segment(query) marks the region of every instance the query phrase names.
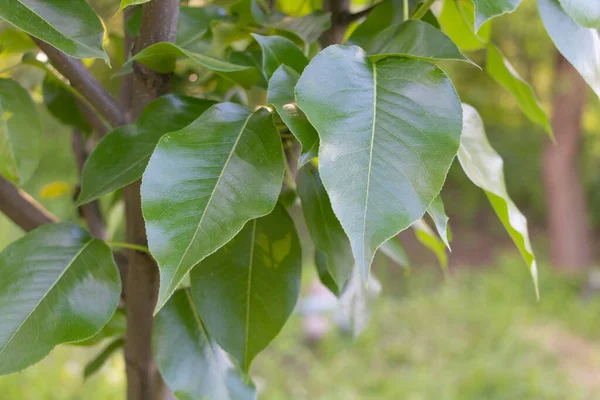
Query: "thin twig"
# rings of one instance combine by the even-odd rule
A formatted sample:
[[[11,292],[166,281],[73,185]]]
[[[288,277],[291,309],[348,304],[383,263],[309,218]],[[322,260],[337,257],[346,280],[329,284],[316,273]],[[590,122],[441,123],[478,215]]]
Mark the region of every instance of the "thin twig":
[[[28,232],[42,225],[49,223],[58,222],[58,218],[52,214],[25,192],[19,189],[6,179],[0,176],[0,210],[5,214],[17,225],[26,232]]]

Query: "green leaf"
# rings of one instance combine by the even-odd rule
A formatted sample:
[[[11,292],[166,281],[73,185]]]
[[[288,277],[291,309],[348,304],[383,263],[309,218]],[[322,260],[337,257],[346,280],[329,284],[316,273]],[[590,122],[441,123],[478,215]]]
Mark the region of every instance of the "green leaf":
[[[533,278],[537,296],[539,296],[536,259],[531,246],[529,238],[526,219],[510,198],[507,192],[503,172],[503,161],[499,154],[492,148],[486,137],[483,122],[475,109],[469,105],[463,104],[463,132],[458,157],[460,163],[468,178],[477,186],[483,189],[496,213],[523,257],[530,270]]]
[[[174,71],[177,59],[182,58],[186,58],[230,80],[239,84],[245,88],[250,88],[259,80],[259,72],[254,68],[248,66],[236,65],[224,60],[202,54],[191,52],[171,43],[161,42],[150,46],[144,49],[128,60],[123,66],[123,70],[131,67],[132,63],[136,61],[159,73],[170,73]]]
[[[206,5],[202,7],[180,7],[178,23],[176,44],[181,47],[190,50],[194,49],[196,44],[209,30],[213,21],[221,20],[226,18],[226,13],[224,9],[220,7]]]
[[[368,53],[373,61],[385,58],[391,55],[405,56],[429,60],[436,60],[441,59],[463,61],[476,65],[470,60],[462,54],[458,47],[443,33],[429,24],[421,21],[414,20],[410,20],[403,23],[391,26],[383,30],[372,38],[361,47]]]
[[[491,19],[504,14],[512,12],[518,7],[522,0],[473,0],[475,8],[475,31],[477,32],[484,23]]]
[[[3,55],[7,54],[24,53],[28,51],[37,48],[35,44],[32,40],[29,35],[19,30],[15,29],[3,29],[0,35],[0,53]]]
[[[511,93],[515,98],[521,109],[528,118],[533,122],[543,127],[546,132],[552,137],[552,130],[546,114],[540,105],[534,91],[530,85],[522,79],[510,63],[503,56],[496,46],[490,44],[487,49],[487,53],[486,70],[492,78]]]
[[[98,344],[104,340],[110,338],[120,337],[124,337],[126,333],[126,315],[124,309],[117,309],[115,313],[110,320],[97,334],[90,338],[85,340],[73,343],[73,345],[80,346],[94,346]]]
[[[245,373],[255,356],[267,346],[279,332],[293,310],[299,296],[301,276],[301,251],[300,244],[293,222],[283,207],[279,205],[269,214],[261,218],[250,221],[233,240],[197,265],[190,273],[192,296],[200,316],[211,336],[238,361]]]
[[[36,105],[31,98],[28,92],[13,79],[0,79],[0,174],[21,186],[31,178],[38,164],[41,154],[42,128]]]
[[[562,55],[570,62],[599,97],[600,97],[600,40],[599,32],[594,29],[585,28],[578,25],[564,12],[557,0],[538,0],[538,7],[541,18],[547,32]]]
[[[410,261],[403,247],[397,237],[394,237],[381,245],[380,249],[385,255],[401,266],[406,268],[410,268]]]
[[[584,27],[591,28],[600,29],[600,2],[592,0],[559,0],[562,7],[571,18],[580,25]]]
[[[449,168],[458,150],[462,124],[460,102],[448,77],[436,66],[425,61],[403,58],[388,58],[375,62],[370,61],[362,50],[355,46],[330,46],[313,59],[302,75],[296,87],[296,101],[318,132],[321,142],[319,153],[319,171],[335,212],[350,240],[355,258],[363,279],[367,278],[374,253],[380,245],[422,217],[429,205],[440,191]]]
[[[208,334],[204,325],[199,316],[193,303],[188,289],[177,290],[156,317],[153,332],[153,344],[155,360],[162,377],[176,397],[181,400],[196,399],[225,400],[253,400],[257,399],[256,390],[251,383],[246,384],[239,371],[233,365],[228,356]]]
[[[160,267],[161,281],[157,310],[166,302],[186,274],[193,266],[231,240],[249,220],[268,214],[275,205],[282,186],[284,167],[281,140],[268,111],[262,108],[253,113],[238,104],[222,103],[212,107],[190,125],[182,130],[162,136],[143,175],[141,191],[143,212],[146,223],[149,247]]]
[[[85,133],[90,133],[92,129],[86,118],[82,114],[72,93],[64,87],[62,83],[54,75],[47,73],[42,85],[43,98],[44,102],[50,113],[62,123],[73,127]]]
[[[433,220],[438,233],[446,247],[450,250],[450,237],[448,221],[449,218],[447,217],[441,195],[438,195],[433,201],[430,205],[427,211]]]
[[[97,372],[106,362],[111,356],[113,354],[124,346],[124,338],[118,338],[113,341],[109,344],[91,361],[85,366],[84,371],[84,379],[88,378]]]
[[[319,271],[324,268],[328,271],[338,288],[343,288],[351,276],[354,265],[354,260],[348,238],[334,213],[328,196],[319,176],[317,169],[310,163],[298,170],[296,178],[297,191],[302,203],[302,210],[312,240],[317,250],[321,253],[316,258],[317,267]]]
[[[491,33],[491,25],[489,22],[484,24],[474,33],[473,21],[474,11],[474,7],[470,0],[444,0],[441,14],[437,17],[442,29],[459,48],[465,51],[473,51],[485,47],[489,41]]]
[[[298,81],[300,75],[291,68],[285,65],[281,65],[275,72],[269,81],[267,97],[267,102],[273,106],[283,121],[302,146],[301,154],[298,160],[298,168],[309,162],[318,155],[319,142],[318,133],[308,120],[306,116],[298,107],[295,101],[294,92],[294,88]]]
[[[262,65],[263,71],[267,79],[270,79],[274,72],[283,64],[287,65],[300,74],[308,64],[308,60],[299,48],[290,40],[280,36],[263,36],[256,34],[251,34],[262,48]]]
[[[103,241],[93,238],[81,228],[69,223],[44,225],[11,244],[0,255],[0,313],[3,317],[0,327],[0,375],[18,371],[42,359],[58,344],[79,341],[93,336],[109,321],[117,306],[121,291],[120,277],[110,249]]]
[[[129,6],[140,5],[148,2],[151,0],[121,0],[121,1],[118,12],[119,11],[123,11],[122,10]]]
[[[141,177],[153,151],[160,138],[166,133],[180,130],[191,123],[210,107],[215,104],[213,101],[184,96],[172,95],[167,95],[151,102],[143,111],[136,124],[117,128],[106,136],[97,146],[87,160],[82,173],[82,187],[77,203],[84,204],[129,184],[135,181]]]
[[[102,58],[109,64],[109,59],[103,48],[103,42],[104,28],[99,17],[85,0],[5,0],[0,5],[0,17],[20,29],[33,36],[46,42],[69,55],[78,58]]]
[[[412,227],[414,228],[415,235],[420,242],[434,253],[443,271],[446,272],[448,265],[448,259],[445,251],[446,245],[429,226],[425,221],[421,219],[415,222]]]
[[[328,268],[327,261],[327,255],[323,252],[318,249],[315,249],[314,260],[316,269],[320,280],[322,284],[330,290],[335,296],[340,297],[343,291],[344,287],[339,287],[333,278]]]

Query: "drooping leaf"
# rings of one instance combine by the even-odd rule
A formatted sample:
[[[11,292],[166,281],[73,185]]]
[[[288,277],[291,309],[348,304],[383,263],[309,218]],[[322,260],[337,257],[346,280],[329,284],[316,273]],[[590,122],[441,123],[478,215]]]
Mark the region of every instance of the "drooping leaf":
[[[91,127],[88,121],[82,114],[76,102],[74,95],[62,85],[58,78],[51,74],[46,74],[42,87],[44,102],[51,114],[61,122],[71,126],[85,133],[91,133]]]
[[[123,66],[124,71],[130,67],[134,61],[138,62],[159,73],[170,73],[174,70],[177,59],[182,58],[186,58],[232,81],[237,83],[246,88],[250,88],[258,81],[259,73],[256,69],[251,67],[233,64],[227,61],[206,55],[192,52],[171,43],[164,42],[160,42],[145,48],[127,61]]]
[[[117,306],[121,290],[119,274],[110,249],[103,241],[93,238],[80,227],[69,223],[44,225],[11,244],[0,253],[0,313],[2,320],[0,327],[0,375],[18,371],[42,359],[58,344],[79,341],[93,336],[109,321]]]
[[[31,98],[28,92],[12,79],[0,79],[0,175],[20,185],[29,180],[37,167],[41,154],[42,128],[36,105]]]
[[[448,258],[445,250],[446,246],[444,242],[440,238],[430,227],[425,221],[421,219],[415,222],[412,227],[418,240],[426,247],[434,253],[443,271],[446,272],[448,265]]]
[[[431,217],[435,225],[437,231],[443,242],[449,250],[450,248],[450,238],[448,220],[449,218],[447,217],[441,195],[438,195],[433,201],[430,205],[427,211]]]
[[[580,25],[584,27],[591,28],[600,29],[600,2],[592,0],[559,0],[562,7],[571,18]]]
[[[208,334],[204,325],[197,312],[188,289],[177,290],[156,317],[153,332],[153,346],[156,363],[163,378],[176,397],[181,400],[196,399],[225,400],[256,400],[256,390],[251,383],[246,384],[241,374],[233,365],[228,356]]]
[[[81,190],[77,203],[84,204],[131,183],[135,181],[141,177],[153,151],[162,135],[179,130],[190,124],[215,102],[208,100],[176,95],[166,95],[152,102],[145,108],[137,122],[133,125],[120,127],[111,132],[100,142],[89,156],[83,169]]]
[[[491,19],[504,14],[512,12],[518,7],[522,0],[472,0],[475,7],[475,31],[477,32],[483,24]]]
[[[283,64],[287,65],[300,74],[308,64],[308,60],[302,52],[293,42],[286,38],[279,36],[263,36],[256,34],[251,34],[262,48],[262,65],[263,71],[267,79],[270,79],[275,71]]]
[[[140,5],[148,2],[151,0],[121,0],[121,1],[118,12],[119,11],[123,11],[122,10],[129,6]]]
[[[515,98],[521,109],[530,120],[544,128],[547,133],[552,137],[552,130],[546,114],[540,105],[534,91],[530,85],[522,79],[510,63],[503,56],[497,47],[490,44],[487,49],[487,53],[486,70],[491,77],[511,93]]]
[[[298,167],[302,166],[317,156],[318,152],[319,142],[318,133],[308,120],[306,116],[298,107],[295,101],[294,88],[298,81],[300,75],[291,68],[285,65],[281,65],[275,72],[269,81],[267,97],[267,102],[273,106],[283,121],[302,146],[301,154],[298,160]]]
[[[262,108],[253,113],[239,105],[231,103],[221,103],[212,107],[190,125],[179,131],[163,136],[156,147],[143,176],[141,189],[143,213],[146,223],[149,247],[159,266],[161,273],[161,282],[157,310],[161,308],[183,278],[192,267],[232,239],[249,220],[269,213],[274,207],[281,189],[284,169],[281,141],[268,110]]]
[[[318,131],[321,142],[319,153],[319,171],[335,212],[351,242],[354,256],[362,276],[366,280],[374,253],[379,246],[421,217],[441,189],[450,165],[457,152],[462,127],[460,102],[450,81],[440,69],[426,61],[403,58],[388,58],[372,63],[359,47],[330,46],[313,59],[302,75],[296,87],[296,101]]]
[[[299,295],[301,275],[301,250],[299,240],[293,222],[283,207],[279,205],[271,213],[261,218],[250,221],[246,225],[233,240],[198,264],[190,273],[192,296],[198,312],[208,331],[217,342],[238,361],[243,370],[247,372],[254,357],[268,345],[279,332],[293,310]]]
[[[334,213],[325,188],[322,183],[317,170],[313,165],[309,163],[297,171],[296,181],[297,185],[297,191],[302,203],[302,209],[309,232],[316,249],[322,253],[316,257],[317,269],[322,270],[321,263],[330,274],[338,288],[343,288],[351,276],[354,265],[354,260],[349,240],[340,223]]]
[[[343,291],[344,287],[339,287],[333,278],[328,268],[327,261],[327,255],[322,251],[318,249],[315,249],[314,260],[316,269],[321,283],[332,292],[335,296],[339,297]]]
[[[441,14],[437,16],[442,30],[458,47],[464,51],[473,51],[485,47],[489,41],[491,33],[491,26],[489,22],[484,24],[474,33],[473,19],[474,13],[474,7],[471,0],[444,0]]]
[[[390,258],[396,263],[403,267],[408,268],[410,267],[410,261],[403,247],[397,237],[394,237],[382,244],[380,249],[386,256]]]
[[[570,62],[599,97],[600,97],[600,36],[597,30],[579,26],[569,17],[561,7],[557,0],[538,0],[538,7],[541,18],[547,32],[562,55]]]
[[[177,31],[176,45],[189,50],[195,51],[197,47],[196,44],[209,30],[212,22],[226,18],[226,11],[220,7],[210,5],[206,5],[202,7],[188,7],[184,6],[180,7]]]
[[[0,18],[3,19],[31,35],[46,42],[69,55],[78,58],[103,58],[108,64],[109,60],[103,48],[103,42],[104,28],[99,17],[85,0],[6,0],[0,3]]]
[[[340,301],[343,314],[346,319],[347,328],[351,333],[354,338],[358,337],[367,325],[371,317],[373,307],[382,289],[381,284],[377,278],[372,274],[369,277],[367,284],[361,279],[360,273],[355,269],[351,278],[340,297]]]
[[[374,36],[361,47],[369,54],[371,59],[375,61],[386,57],[390,55],[400,55],[429,60],[436,60],[441,59],[463,61],[476,65],[470,60],[462,54],[458,47],[443,33],[429,24],[421,21],[414,20],[410,20],[399,24],[393,25],[383,30]]]
[[[523,257],[531,272],[534,282],[536,293],[539,297],[536,259],[531,246],[529,238],[526,219],[510,198],[507,192],[503,172],[503,161],[499,154],[492,148],[486,137],[483,122],[475,109],[469,105],[463,104],[463,134],[461,140],[461,144],[458,154],[459,161],[468,178],[477,186],[483,189],[496,213]]]
[[[110,357],[117,351],[123,347],[124,343],[124,338],[119,338],[114,340],[110,343],[91,361],[85,366],[84,371],[84,379],[86,379],[98,372]]]

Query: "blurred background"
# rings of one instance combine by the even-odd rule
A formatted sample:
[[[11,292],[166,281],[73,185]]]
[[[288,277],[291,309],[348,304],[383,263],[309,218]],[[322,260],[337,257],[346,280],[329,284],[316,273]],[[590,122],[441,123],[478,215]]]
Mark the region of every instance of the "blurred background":
[[[511,95],[479,69],[460,63],[442,65],[452,79],[462,100],[476,107],[482,115],[491,144],[504,158],[508,193],[528,219],[534,249],[538,258],[541,299],[537,302],[529,272],[480,189],[470,183],[458,165],[454,165],[442,193],[453,236],[447,277],[442,271],[434,254],[420,243],[411,229],[400,235],[411,264],[406,268],[378,253],[372,270],[382,284],[378,296],[374,287],[361,304],[354,305],[352,322],[370,319],[361,333],[355,336],[342,316],[345,308],[316,284],[311,245],[298,205],[291,208],[304,241],[305,261],[302,298],[297,312],[268,349],[257,357],[252,372],[263,399],[360,400],[379,399],[599,399],[600,391],[600,272],[595,244],[600,232],[600,109],[598,100],[555,50],[538,17],[535,0],[525,0],[515,13],[494,19],[491,37],[521,76],[532,85],[545,110],[551,116],[558,145],[552,144],[543,130],[526,118]],[[124,363],[120,352],[113,353],[97,372],[84,380],[84,369],[107,344],[101,343],[88,346],[59,346],[45,360],[21,373],[0,377],[0,398],[11,400],[123,399],[125,386]],[[44,157],[33,180],[24,189],[62,219],[76,218],[72,198],[78,179],[69,131],[40,106],[45,128]],[[107,203],[110,234],[115,241],[122,234],[123,208],[117,196]],[[19,69],[19,80],[31,87],[35,100],[41,101],[40,83],[44,73],[33,68]],[[115,1],[90,1],[109,26],[119,24]],[[0,214],[0,249],[23,233]],[[100,61],[90,67],[113,91],[118,91],[118,82]],[[19,44],[5,31],[0,33],[1,48]],[[485,51],[467,54],[479,65],[485,65]],[[0,57],[0,71],[16,63],[9,57]],[[358,10],[370,2],[354,1]]]

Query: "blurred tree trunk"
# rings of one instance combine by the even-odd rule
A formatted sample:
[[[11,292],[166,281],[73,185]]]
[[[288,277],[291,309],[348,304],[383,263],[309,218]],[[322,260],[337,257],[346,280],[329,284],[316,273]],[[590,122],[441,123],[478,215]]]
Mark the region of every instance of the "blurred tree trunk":
[[[592,240],[589,233],[587,207],[584,190],[578,171],[578,163],[581,138],[581,119],[587,86],[574,68],[561,55],[557,53],[555,80],[556,87],[553,102],[552,126],[556,139],[556,144],[549,143],[544,154],[543,167],[544,182],[546,187],[548,214],[548,225],[551,243],[551,257],[555,266],[562,269],[573,270],[584,268],[592,264]]]

